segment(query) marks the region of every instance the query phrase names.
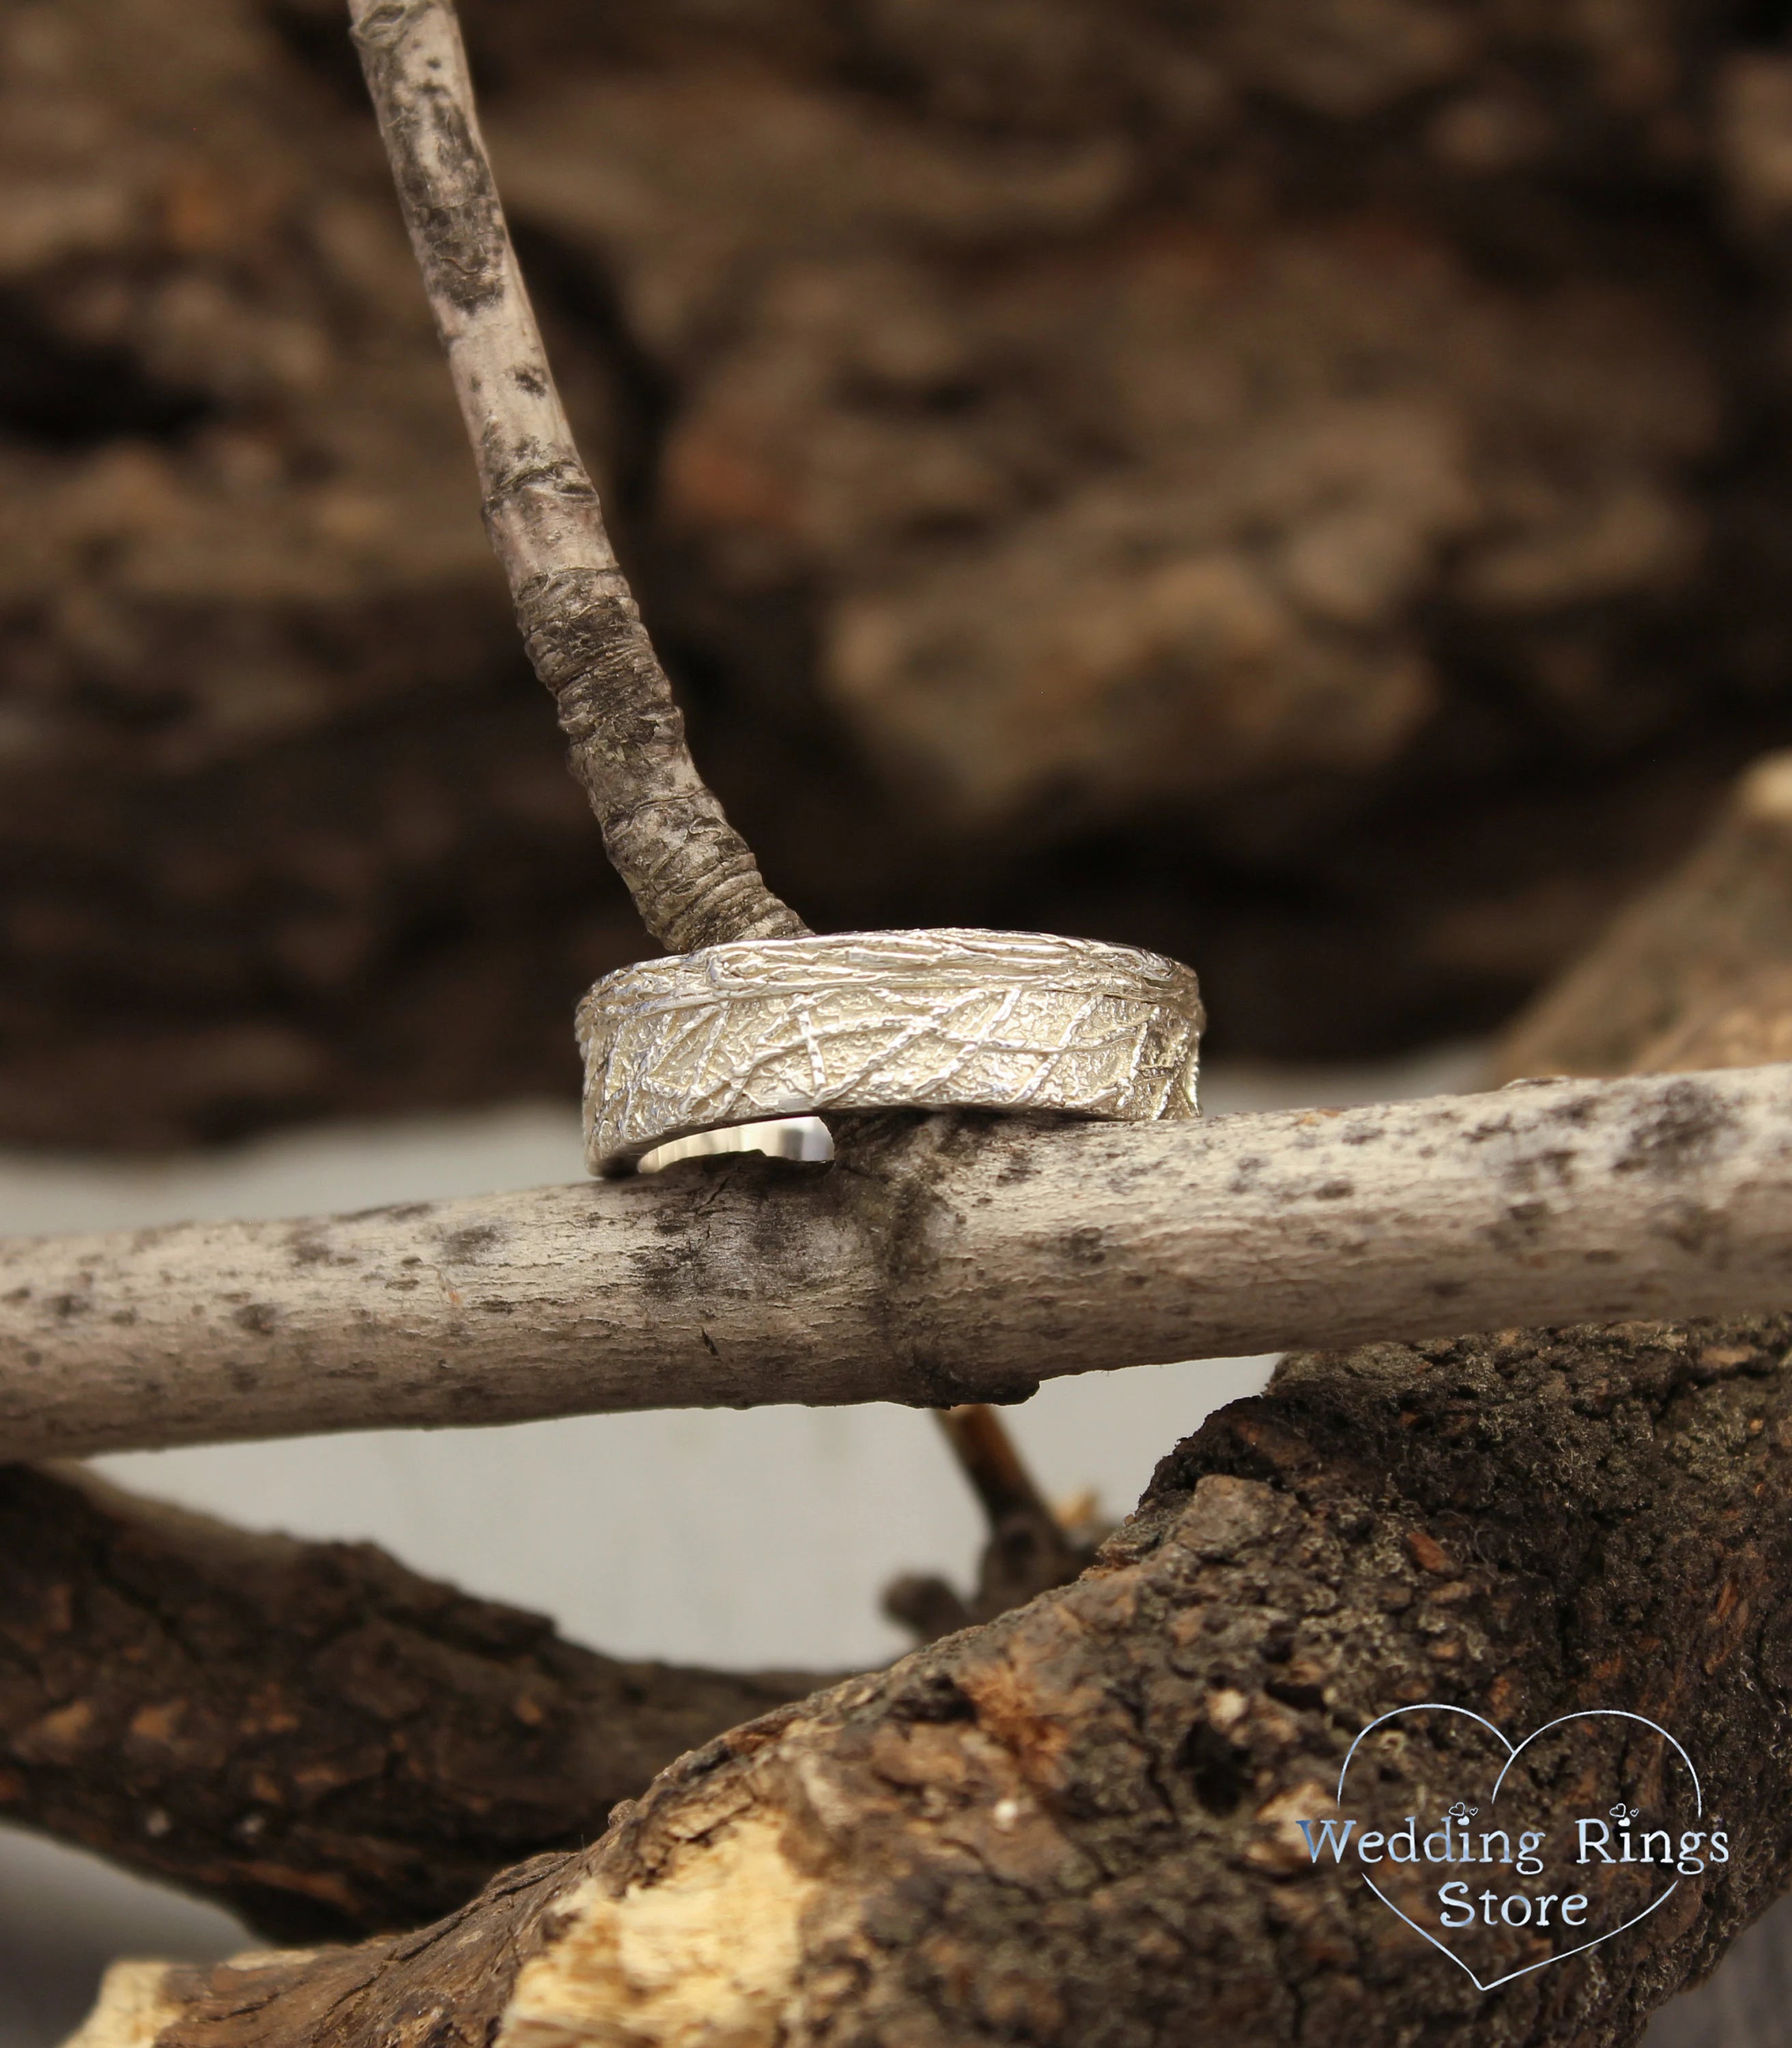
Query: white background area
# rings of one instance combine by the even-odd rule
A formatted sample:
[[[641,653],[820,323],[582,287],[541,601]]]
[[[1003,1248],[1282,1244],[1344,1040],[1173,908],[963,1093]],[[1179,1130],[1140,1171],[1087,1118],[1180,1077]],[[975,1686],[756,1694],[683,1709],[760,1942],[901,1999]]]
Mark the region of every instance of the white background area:
[[[899,1654],[908,1640],[879,1616],[879,1591],[898,1572],[934,1569],[967,1584],[982,1538],[976,1508],[929,1417],[880,1404],[840,1410],[675,1410],[467,1431],[401,1432],[118,1456],[98,1463],[124,1484],[260,1528],[378,1542],[413,1568],[554,1617],[566,1634],[610,1652],[731,1666],[867,1666]],[[583,1175],[576,1112],[526,1107],[470,1115],[311,1130],[223,1154],[149,1166],[0,1154],[0,1235],[120,1228],[192,1218],[296,1216],[568,1181]],[[246,1945],[242,1930],[223,1914],[128,1878],[82,1855],[0,1828],[0,2048],[52,2048],[85,2012],[103,1963],[126,1954],[208,1959]],[[1214,1407],[1261,1387],[1270,1360],[1206,1362],[1057,1379],[1007,1416],[1048,1493],[1061,1498],[1091,1486],[1113,1516],[1132,1505],[1158,1460]],[[1385,1099],[1473,1087],[1480,1061],[1472,1049],[1449,1049],[1394,1066],[1309,1071],[1223,1069],[1203,1080],[1207,1112]],[[1735,2048],[1755,2038],[1727,2027],[1715,2033],[1674,2032],[1675,2042]]]

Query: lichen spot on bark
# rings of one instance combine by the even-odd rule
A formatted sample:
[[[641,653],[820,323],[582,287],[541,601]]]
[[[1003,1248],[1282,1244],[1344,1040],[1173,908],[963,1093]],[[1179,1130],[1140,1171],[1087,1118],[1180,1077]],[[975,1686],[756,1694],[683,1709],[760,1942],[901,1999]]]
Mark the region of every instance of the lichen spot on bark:
[[[778,1824],[751,1814],[723,1833],[685,1848],[665,1876],[613,1897],[599,1879],[588,1879],[564,1901],[564,1931],[520,1972],[494,2048],[588,2048],[623,2040],[650,2048],[772,2048],[782,2038],[803,1951],[800,1922],[821,1887],[788,1860]]]

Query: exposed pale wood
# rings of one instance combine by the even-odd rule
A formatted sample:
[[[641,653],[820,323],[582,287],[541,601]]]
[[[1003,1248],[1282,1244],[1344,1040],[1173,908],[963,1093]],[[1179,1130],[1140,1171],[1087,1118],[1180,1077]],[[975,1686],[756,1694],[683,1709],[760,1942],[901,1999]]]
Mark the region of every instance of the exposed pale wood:
[[[436,1927],[350,1949],[114,1977],[89,2048],[839,2048],[845,2042],[923,2048],[1325,2048],[1417,2042],[1468,2048],[1628,2048],[1653,2007],[1705,1971],[1787,1879],[1792,1810],[1783,1747],[1792,1630],[1780,1592],[1792,1572],[1792,1321],[1784,1316],[1712,1326],[1535,1332],[1288,1361],[1266,1397],[1224,1409],[1162,1464],[1146,1499],[1076,1585],[722,1737],[673,1767],[588,1852],[522,1866]],[[1486,1716],[1513,1739],[1588,1707],[1658,1716],[1697,1761],[1708,1813],[1734,1853],[1605,1945],[1515,1977],[1491,1996],[1394,1918],[1352,1869],[1312,1868],[1296,1820],[1325,1816],[1353,1735],[1394,1705],[1442,1699]],[[1538,1802],[1556,1833],[1548,1875],[1569,1872],[1609,1929],[1648,1903],[1659,1871],[1576,1867],[1565,1817],[1587,1790],[1639,1782],[1621,1722],[1588,1715],[1515,1765],[1500,1813]],[[1498,1752],[1478,1727],[1438,1715],[1423,1738],[1381,1753],[1379,1812],[1428,1815],[1492,1781]],[[1468,1952],[1488,1976],[1548,1955],[1535,1930],[1497,1930]]]
[[[732,939],[799,935],[808,928],[765,886],[752,855],[692,762],[681,717],[605,530],[597,495],[575,446],[521,275],[480,134],[458,23],[450,0],[351,0],[350,17],[405,218],[477,463],[487,531],[509,580],[521,630],[537,673],[555,696],[575,774],[590,797],[610,856],[653,933],[674,952]]]
[[[0,1819],[52,1835],[230,1907],[260,1932],[281,1941],[333,1939],[420,1924],[462,1904],[496,1872],[530,1853],[580,1846],[601,1834],[611,1811],[683,1752],[823,1681],[814,1674],[736,1674],[607,1658],[564,1640],[547,1620],[418,1577],[370,1544],[308,1542],[241,1530],[122,1491],[76,1466],[52,1470],[0,1468]]]
[[[196,1224],[121,1235],[0,1242],[0,1456],[21,1457],[351,1429],[496,1422],[561,1414],[683,1406],[1018,1398],[1041,1377],[1103,1367],[1520,1325],[1739,1312],[1792,1300],[1792,1066],[1534,1084],[1488,1095],[1164,1125],[1037,1128],[991,1116],[896,1119],[847,1137],[830,1169],[748,1159],[691,1164],[658,1176],[296,1222]]]

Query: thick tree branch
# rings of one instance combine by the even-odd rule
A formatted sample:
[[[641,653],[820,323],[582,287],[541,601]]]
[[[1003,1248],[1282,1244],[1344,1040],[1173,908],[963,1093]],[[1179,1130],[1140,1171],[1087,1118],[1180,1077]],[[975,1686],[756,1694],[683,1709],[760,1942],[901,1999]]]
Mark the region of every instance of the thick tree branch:
[[[333,1937],[417,1925],[460,1905],[502,1867],[544,1849],[583,1846],[602,1833],[611,1809],[682,1752],[821,1681],[798,1674],[739,1676],[607,1658],[561,1640],[547,1621],[417,1577],[373,1547],[259,1536],[126,1494],[83,1473],[0,1470],[0,1817],[81,1844],[129,1867],[216,1899],[277,1939]]]
[[[1726,1327],[1515,1336],[1288,1362],[1266,1402],[1228,1411],[1160,1472],[1152,1501],[1054,1612],[1044,1600],[1014,1629],[963,1636],[889,1691],[862,1681],[780,1726],[743,1730],[671,1774],[638,1822],[588,1859],[519,1872],[432,1935],[321,1961],[263,1961],[211,1978],[143,1968],[115,1975],[91,2039],[109,2048],[312,2042],[324,2011],[332,2042],[379,2038],[427,1996],[436,2038],[781,2044],[855,2033],[917,2040],[1184,2038],[1188,2008],[1232,2036],[1287,2042],[1446,2027],[1456,2042],[1621,2041],[1785,1881],[1786,1799],[1759,1760],[1776,1752],[1792,1672],[1773,1599],[1792,1561],[1786,1532],[1791,1425],[1784,1317]],[[1712,1809],[1747,1817],[1738,1865],[1600,1954],[1515,1980],[1522,1989],[1478,2003],[1450,1969],[1368,1905],[1363,1890],[1316,1887],[1289,1816],[1322,1809],[1339,1746],[1388,1705],[1440,1697],[1474,1705],[1518,1731],[1571,1707],[1625,1705],[1669,1719],[1697,1748]],[[991,1413],[968,1408],[944,1418],[997,1531],[1049,1517]],[[1570,1778],[1597,1779],[1591,1732],[1559,1761]],[[1423,1749],[1399,1806],[1433,1792]]]
[[[599,817],[607,850],[654,935],[674,952],[734,939],[800,935],[807,928],[763,883],[751,854],[692,762],[680,714],[607,537],[595,491],[575,448],[522,281],[481,138],[457,21],[450,0],[351,0],[351,21],[402,207],[477,462],[487,530],[507,576],[529,657],[556,699],[574,771]]]
[[[0,1241],[0,1456],[33,1456],[357,1428],[492,1422],[569,1413],[675,1406],[1015,1398],[1053,1374],[1442,1330],[1760,1309],[1792,1298],[1792,1068],[1531,1084],[1498,1093],[1328,1112],[1293,1111],[1191,1124],[1038,1129],[998,1118],[899,1119],[855,1138],[828,1170],[747,1159],[693,1163],[661,1176],[306,1221],[181,1226],[114,1236]]]
[[[438,2048],[627,2041],[637,2048],[791,2048],[843,2040],[1130,2047],[1203,2038],[1277,2045],[1448,2038],[1454,2048],[1588,2048],[1631,2042],[1652,2007],[1712,1966],[1730,1937],[1785,1884],[1792,1855],[1792,1794],[1782,1767],[1792,1650],[1782,1588],[1792,1571],[1792,1319],[1723,1325],[1515,1334],[1290,1360],[1266,1398],[1224,1410],[1161,1468],[1148,1499],[1076,1585],[723,1738],[674,1767],[590,1852],[516,1870],[464,1912],[425,1933],[315,1956],[252,1958],[211,1972],[138,1965],[115,1975],[86,2042],[128,2048],[379,2048],[423,2025]],[[1473,1709],[1515,1736],[1590,1706],[1662,1716],[1698,1761],[1707,1812],[1732,1829],[1733,1860],[1679,1884],[1667,1905],[1602,1947],[1522,1976],[1487,1996],[1350,1876],[1313,1868],[1292,1817],[1323,1811],[1353,1736],[1392,1705],[1439,1698]],[[1489,1763],[1448,1724],[1377,1763],[1389,1812],[1441,1806]],[[1600,1720],[1557,1737],[1561,1799],[1602,1785],[1612,1722]],[[1530,1935],[1499,1936],[1515,1966],[1544,1953]]]

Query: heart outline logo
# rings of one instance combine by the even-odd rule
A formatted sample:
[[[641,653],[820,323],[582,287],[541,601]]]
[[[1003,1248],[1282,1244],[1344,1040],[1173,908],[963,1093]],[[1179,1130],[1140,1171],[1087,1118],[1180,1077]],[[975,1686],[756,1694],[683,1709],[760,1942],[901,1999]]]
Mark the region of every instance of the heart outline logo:
[[[1692,1759],[1675,1737],[1650,1718],[1623,1709],[1587,1709],[1562,1716],[1537,1728],[1515,1746],[1495,1724],[1469,1709],[1443,1702],[1423,1702],[1391,1710],[1366,1725],[1354,1739],[1340,1768],[1333,1805],[1340,1805],[1350,1765],[1361,1744],[1379,1728],[1407,1714],[1433,1712],[1456,1714],[1475,1722],[1491,1734],[1507,1753],[1489,1796],[1490,1806],[1495,1805],[1507,1777],[1523,1751],[1544,1735],[1573,1720],[1598,1718],[1622,1719],[1637,1723],[1660,1736],[1681,1758],[1691,1778],[1694,1796],[1694,1817],[1703,1819],[1702,1786]],[[1597,1947],[1650,1916],[1671,1897],[1682,1880],[1678,1875],[1649,1906],[1623,1922],[1569,1950],[1545,1957],[1484,1984],[1468,1963],[1394,1903],[1364,1872],[1359,1872],[1365,1884],[1390,1912],[1460,1968],[1484,1994],[1516,1979]]]

